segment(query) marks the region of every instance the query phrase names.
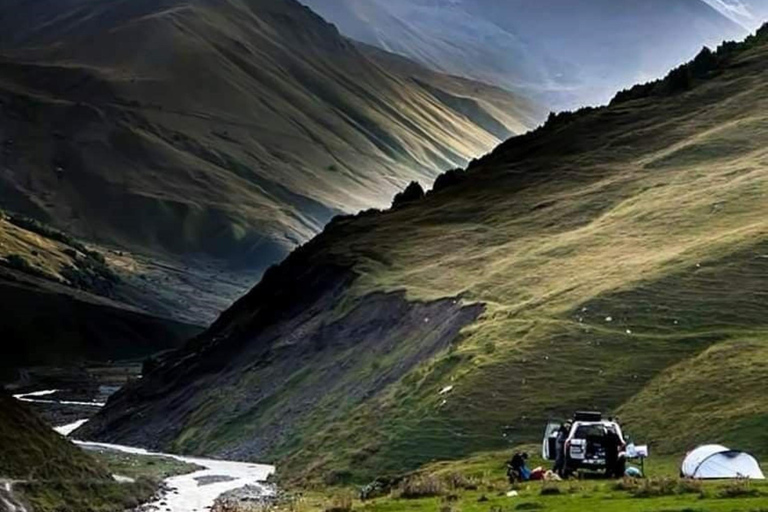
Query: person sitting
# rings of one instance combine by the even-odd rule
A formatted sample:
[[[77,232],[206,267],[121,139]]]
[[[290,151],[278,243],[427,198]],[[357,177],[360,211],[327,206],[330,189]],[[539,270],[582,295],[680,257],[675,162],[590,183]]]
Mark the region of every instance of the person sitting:
[[[526,464],[529,457],[526,452],[516,452],[507,464],[507,473],[510,483],[513,484],[517,482],[528,481],[531,473]]]

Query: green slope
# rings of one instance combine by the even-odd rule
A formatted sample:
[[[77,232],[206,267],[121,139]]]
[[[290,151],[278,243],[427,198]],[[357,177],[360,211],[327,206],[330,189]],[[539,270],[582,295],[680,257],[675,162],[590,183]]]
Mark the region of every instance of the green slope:
[[[136,509],[140,504],[148,501],[159,491],[161,479],[193,471],[195,466],[157,458],[86,452],[52,430],[50,426],[29,411],[27,407],[0,389],[0,509],[12,511],[21,510],[33,510],[37,512],[86,511],[116,512]],[[119,483],[112,477],[113,473],[132,476],[136,481]]]
[[[7,479],[24,480],[85,479],[104,480],[111,478],[106,469],[77,447],[59,435],[4,391],[0,391],[0,448],[0,477]]]
[[[464,172],[446,174],[426,198],[385,212],[338,219],[320,236],[291,255],[203,335],[150,376],[121,393],[81,434],[186,451],[275,461],[292,477],[324,478],[330,482],[401,472],[435,459],[460,458],[476,452],[539,441],[544,422],[583,407],[622,412],[635,439],[651,439],[660,453],[684,450],[697,441],[735,441],[764,454],[760,425],[768,399],[749,384],[760,378],[760,347],[767,341],[768,237],[768,166],[768,31],[737,45],[727,45],[715,56],[705,53],[692,64],[674,71],[667,80],[622,93],[607,107],[553,117],[544,128],[505,143]],[[717,421],[703,428],[697,420],[713,399],[728,406]],[[124,429],[125,410],[143,419]],[[663,439],[668,424],[687,426]]]

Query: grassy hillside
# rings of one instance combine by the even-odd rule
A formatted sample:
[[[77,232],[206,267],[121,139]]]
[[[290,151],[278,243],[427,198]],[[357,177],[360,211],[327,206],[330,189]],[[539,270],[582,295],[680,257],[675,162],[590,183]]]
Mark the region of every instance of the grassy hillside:
[[[4,510],[33,510],[37,512],[52,512],[65,510],[115,512],[132,509],[151,498],[159,488],[161,480],[172,475],[186,473],[196,470],[196,466],[149,456],[128,456],[111,453],[90,453],[84,451],[52,430],[50,426],[31,413],[24,405],[0,389],[0,488],[0,506]],[[113,478],[114,473],[134,478],[133,482],[119,483]]]
[[[651,439],[654,453],[679,453],[700,441],[733,443],[767,456],[761,427],[767,400],[756,388],[767,333],[768,225],[768,129],[768,30],[740,45],[728,45],[672,72],[667,79],[619,94],[609,107],[553,116],[544,128],[507,142],[466,170],[445,175],[424,199],[399,205],[390,211],[337,219],[324,233],[294,253],[197,340],[147,378],[123,391],[81,434],[188,451],[276,461],[289,477],[340,482],[402,472],[436,459],[451,459],[539,440],[545,421],[587,407],[622,413],[635,440]],[[716,419],[703,427],[699,420],[713,402],[724,408],[708,412]],[[122,429],[126,412],[141,419]]]
[[[22,480],[89,479],[109,479],[109,474],[105,468],[74,445],[56,433],[46,424],[36,417],[21,404],[3,391],[0,391],[0,447],[0,477],[7,479]]]
[[[162,2],[113,2],[105,0],[38,1],[13,0],[0,9],[0,97],[1,107],[0,204],[43,220],[75,234],[160,255],[213,256],[237,265],[262,270],[317,233],[333,215],[385,204],[394,193],[414,178],[428,183],[443,170],[463,164],[501,142],[497,133],[486,130],[488,117],[508,133],[521,133],[541,120],[542,111],[525,100],[480,84],[463,90],[460,100],[487,102],[474,115],[442,100],[443,95],[454,96],[451,78],[433,75],[429,91],[404,74],[389,70],[383,61],[363,54],[322,19],[293,0],[173,0]],[[508,104],[516,104],[515,112],[496,116]]]
[[[0,378],[12,377],[18,367],[46,364],[63,365],[85,361],[106,361],[118,359],[142,357],[178,346],[201,330],[198,326],[153,315],[137,307],[142,302],[133,300],[140,292],[133,283],[124,279],[125,271],[113,265],[104,255],[107,251],[86,245],[66,234],[25,217],[0,211],[0,292],[4,313],[0,319],[0,338],[4,356],[0,366]]]

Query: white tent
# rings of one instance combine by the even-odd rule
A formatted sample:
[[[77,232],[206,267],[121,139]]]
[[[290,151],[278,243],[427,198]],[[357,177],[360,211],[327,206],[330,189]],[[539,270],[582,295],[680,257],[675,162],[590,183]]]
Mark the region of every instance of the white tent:
[[[730,479],[739,478],[763,480],[765,477],[756,459],[751,455],[741,451],[733,450],[720,445],[704,445],[688,453],[682,464],[682,476],[697,479]]]

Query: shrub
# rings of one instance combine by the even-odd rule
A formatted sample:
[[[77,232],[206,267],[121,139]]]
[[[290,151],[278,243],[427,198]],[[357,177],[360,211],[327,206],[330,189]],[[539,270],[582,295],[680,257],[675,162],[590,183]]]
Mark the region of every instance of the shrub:
[[[687,494],[703,494],[703,487],[701,482],[699,481],[688,479],[680,479],[677,484],[676,493],[680,495]]]
[[[34,271],[34,268],[23,255],[16,254],[12,254],[5,257],[4,262],[6,267],[28,273]]]
[[[444,476],[443,479],[449,488],[453,490],[478,490],[480,482],[475,478],[470,478],[460,473],[453,472]]]
[[[432,192],[439,192],[446,189],[463,183],[468,180],[468,176],[465,170],[459,168],[450,170],[438,176],[433,185]]]
[[[614,490],[629,492],[632,496],[640,498],[675,495],[694,494],[703,494],[703,487],[701,482],[688,479],[675,479],[671,478],[649,479],[645,480],[629,478],[626,478],[612,485]]]
[[[352,475],[351,471],[345,470],[334,470],[325,474],[324,479],[324,483],[329,486],[336,486],[349,484],[352,479]]]
[[[12,214],[7,217],[8,221],[20,228],[30,231],[49,239],[63,243],[83,252],[86,251],[85,247],[66,234],[50,227],[30,218],[16,214]]]
[[[540,495],[545,496],[560,495],[562,491],[558,485],[554,483],[550,482],[545,482],[542,486],[540,491]]]
[[[752,487],[750,481],[746,479],[741,480],[737,480],[730,483],[720,490],[718,494],[718,498],[737,498],[756,497],[760,495],[760,491]]]
[[[404,205],[415,202],[421,199],[425,196],[424,188],[417,182],[413,181],[406,187],[407,188],[395,196],[392,204],[392,208],[395,209]]]
[[[625,491],[629,492],[634,491],[641,485],[641,480],[634,478],[624,478],[616,482],[612,486],[614,490],[621,491]]]
[[[429,475],[418,475],[409,478],[403,481],[398,488],[396,493],[397,497],[405,499],[415,499],[440,496],[446,493],[446,487],[445,483],[435,476]]]
[[[351,511],[353,507],[352,495],[344,493],[334,496],[331,502],[330,506],[325,509],[325,512],[347,512]]]
[[[89,252],[85,258],[78,260],[77,266],[66,266],[61,270],[61,274],[73,287],[87,291],[91,291],[104,296],[111,296],[115,284],[119,282],[119,278],[106,263],[99,253],[100,258],[96,258]]]
[[[645,498],[675,495],[677,492],[677,480],[670,478],[658,478],[660,479],[630,480],[627,481],[628,490],[633,497],[640,498]],[[632,487],[630,482],[635,482],[636,486]]]
[[[6,267],[29,275],[46,279],[50,279],[52,277],[39,268],[31,264],[23,255],[17,254],[11,254],[0,260],[0,263]]]
[[[365,501],[389,494],[398,483],[400,479],[396,478],[378,477],[372,482],[362,487],[359,492],[360,501]]]

